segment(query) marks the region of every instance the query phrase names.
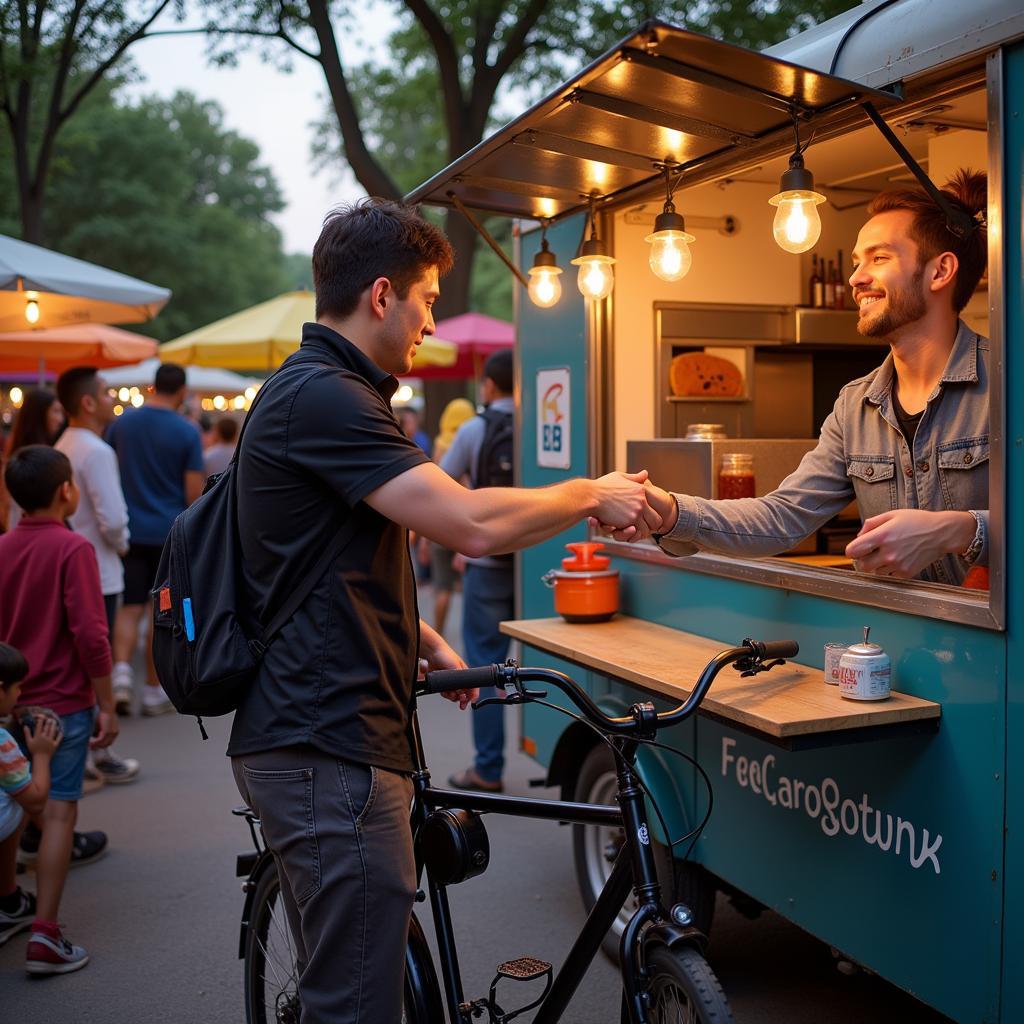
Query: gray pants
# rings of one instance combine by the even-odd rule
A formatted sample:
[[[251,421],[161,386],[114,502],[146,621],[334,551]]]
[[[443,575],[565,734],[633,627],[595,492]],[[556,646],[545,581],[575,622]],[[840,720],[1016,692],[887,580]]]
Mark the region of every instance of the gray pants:
[[[380,768],[339,760],[306,745],[232,758],[234,776],[243,799],[259,816],[281,878],[281,895],[297,949],[301,1024],[397,1024],[401,1021],[405,950],[416,879],[409,815],[412,792],[412,779]]]

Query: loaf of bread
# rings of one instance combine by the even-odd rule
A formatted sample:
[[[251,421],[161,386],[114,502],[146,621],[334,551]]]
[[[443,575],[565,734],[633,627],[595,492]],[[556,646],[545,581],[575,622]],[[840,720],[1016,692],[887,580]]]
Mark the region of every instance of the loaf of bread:
[[[743,373],[731,362],[723,358],[699,352],[678,354],[672,359],[670,367],[670,385],[673,395],[681,397],[741,397],[744,390]]]

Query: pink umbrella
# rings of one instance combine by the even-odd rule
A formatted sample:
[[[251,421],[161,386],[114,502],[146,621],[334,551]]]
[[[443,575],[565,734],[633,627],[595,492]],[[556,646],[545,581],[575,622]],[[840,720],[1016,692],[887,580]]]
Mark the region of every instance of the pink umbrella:
[[[157,342],[151,338],[103,324],[82,323],[63,327],[0,333],[0,372],[36,372],[41,375],[47,368],[58,373],[73,366],[82,365],[106,367],[138,362],[156,354]]]
[[[426,367],[414,370],[412,375],[427,380],[454,379],[474,379],[480,376],[484,362],[489,355],[502,349],[513,347],[515,342],[515,329],[513,324],[479,313],[465,313],[436,323],[435,337],[458,345],[458,356],[454,365],[449,367]]]

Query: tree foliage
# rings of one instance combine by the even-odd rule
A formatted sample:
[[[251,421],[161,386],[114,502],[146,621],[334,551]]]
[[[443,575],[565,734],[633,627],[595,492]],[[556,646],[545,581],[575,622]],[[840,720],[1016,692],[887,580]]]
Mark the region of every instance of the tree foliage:
[[[182,17],[182,0],[0,0],[0,105],[11,146],[22,238],[31,242],[41,242],[44,229],[44,211],[48,180],[57,140],[90,94],[110,75],[118,72],[130,47],[153,32],[154,23],[169,9]]]
[[[221,108],[182,91],[169,100],[150,98],[133,105],[118,103],[109,86],[101,86],[62,133],[55,148],[47,195],[47,229],[43,243],[58,250],[173,289],[171,302],[153,323],[132,328],[165,340],[294,287],[297,268],[281,254],[281,236],[268,218],[284,207],[281,190],[254,143],[225,128]],[[0,198],[0,216],[7,225],[18,218],[14,196],[7,190]],[[0,146],[0,167],[9,168],[9,151]]]

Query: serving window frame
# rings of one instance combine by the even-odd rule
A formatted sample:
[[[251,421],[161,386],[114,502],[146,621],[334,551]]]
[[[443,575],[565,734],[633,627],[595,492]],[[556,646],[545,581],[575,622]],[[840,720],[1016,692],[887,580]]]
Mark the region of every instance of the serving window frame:
[[[906,101],[899,106],[901,118],[916,105],[934,104],[941,96],[984,86],[987,93],[988,192],[988,291],[990,359],[989,559],[990,591],[984,592],[914,580],[896,580],[840,569],[795,564],[779,557],[752,559],[705,553],[679,558],[671,557],[649,542],[630,544],[601,539],[615,556],[706,575],[719,576],[866,606],[1004,632],[1006,600],[1005,561],[1006,492],[1005,367],[1006,308],[1004,290],[1005,236],[1002,213],[1005,201],[1004,104],[1003,49],[987,54],[983,64],[957,68],[955,74],[907,84]],[[610,412],[614,406],[614,374],[608,372],[617,353],[611,308],[587,317],[586,331],[590,365],[603,371],[591,373],[588,383],[588,404],[601,431],[593,429],[590,470],[595,476],[614,469],[615,439]],[[599,230],[614,248],[614,213],[621,204],[605,208],[599,216]],[[741,162],[732,168],[717,167],[706,179],[743,171]],[[832,138],[862,125],[836,126],[826,136]]]

